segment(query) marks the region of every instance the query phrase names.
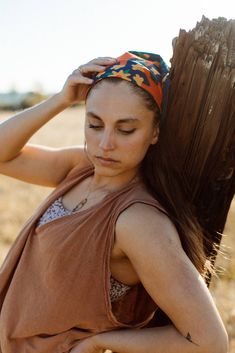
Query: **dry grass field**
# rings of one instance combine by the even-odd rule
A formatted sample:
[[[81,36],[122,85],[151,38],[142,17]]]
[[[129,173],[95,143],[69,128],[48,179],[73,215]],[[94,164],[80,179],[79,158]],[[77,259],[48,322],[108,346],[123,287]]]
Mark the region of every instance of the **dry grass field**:
[[[17,235],[22,225],[27,219],[38,205],[52,190],[48,188],[32,185],[0,175],[0,265],[4,259],[9,248]],[[224,232],[222,246],[225,256],[218,256],[216,265],[219,269],[224,268],[219,277],[213,279],[210,288],[213,297],[228,331],[230,342],[230,353],[235,353],[235,233],[235,201],[233,201]],[[71,108],[60,114],[51,121],[33,136],[30,142],[40,144],[58,147],[67,146],[77,144],[83,144],[83,132],[84,110],[82,106],[78,108]],[[14,114],[9,112],[4,112],[0,114],[0,121]]]

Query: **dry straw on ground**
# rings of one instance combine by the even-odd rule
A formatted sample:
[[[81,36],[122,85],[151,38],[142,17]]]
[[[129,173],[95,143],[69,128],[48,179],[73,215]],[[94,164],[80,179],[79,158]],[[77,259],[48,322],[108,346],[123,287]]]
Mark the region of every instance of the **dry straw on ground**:
[[[2,175],[0,177],[0,264],[3,261],[9,248],[16,237],[22,225],[32,213],[32,212],[51,190],[51,189],[24,183]],[[230,353],[235,353],[235,254],[235,202],[233,202],[227,221],[222,242],[222,247],[226,254],[227,259],[220,256],[217,259],[217,266],[225,268],[219,279],[214,278],[211,284],[210,290],[228,331],[230,340]],[[83,133],[84,111],[83,107],[70,109],[60,114],[34,135],[30,142],[40,144],[58,147],[67,146],[77,144],[83,144]],[[0,115],[0,120],[4,119],[13,114],[10,112],[5,112]]]

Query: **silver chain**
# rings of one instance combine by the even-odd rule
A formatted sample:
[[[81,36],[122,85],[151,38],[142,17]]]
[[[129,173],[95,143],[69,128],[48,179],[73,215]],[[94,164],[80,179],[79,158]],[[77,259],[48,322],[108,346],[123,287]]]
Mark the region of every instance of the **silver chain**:
[[[88,192],[85,198],[80,201],[72,210],[72,212],[78,211],[82,208],[84,207],[84,206],[87,202],[91,191],[90,189],[92,181],[92,178],[89,184],[88,191]],[[130,183],[133,183],[135,180],[137,176],[136,175],[131,179]],[[112,193],[114,190],[110,191],[109,192],[108,194]],[[94,191],[96,191],[100,189],[101,189],[103,188],[99,188]],[[128,182],[127,186],[129,184]],[[105,192],[105,189],[104,190]]]

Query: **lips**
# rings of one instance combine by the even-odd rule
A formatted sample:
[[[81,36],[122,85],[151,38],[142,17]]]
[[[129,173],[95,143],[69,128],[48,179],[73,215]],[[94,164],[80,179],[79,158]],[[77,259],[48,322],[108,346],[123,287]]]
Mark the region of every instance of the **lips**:
[[[105,161],[109,162],[107,161],[112,162],[117,162],[119,161],[110,158],[106,158],[98,156],[96,157],[101,160]]]

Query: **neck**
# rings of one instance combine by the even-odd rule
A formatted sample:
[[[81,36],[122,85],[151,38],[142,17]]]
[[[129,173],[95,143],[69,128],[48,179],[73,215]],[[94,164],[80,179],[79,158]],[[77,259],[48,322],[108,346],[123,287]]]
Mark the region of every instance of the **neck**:
[[[141,179],[138,169],[133,169],[125,173],[111,176],[107,176],[99,173],[95,170],[94,169],[94,173],[90,188],[91,192],[96,190],[99,189],[106,189],[111,192],[119,189],[130,183],[134,182]]]

